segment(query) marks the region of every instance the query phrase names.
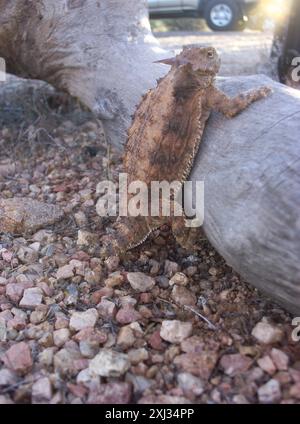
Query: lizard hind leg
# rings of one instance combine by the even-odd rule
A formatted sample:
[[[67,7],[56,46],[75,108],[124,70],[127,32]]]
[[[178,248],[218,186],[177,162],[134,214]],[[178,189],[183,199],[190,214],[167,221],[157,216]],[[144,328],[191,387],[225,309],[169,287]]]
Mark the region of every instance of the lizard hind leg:
[[[148,228],[147,223],[144,217],[123,217],[113,225],[112,233],[107,235],[103,236],[101,240],[102,242],[101,257],[118,256],[122,256],[129,250],[143,242],[146,239],[149,232]]]
[[[177,242],[184,248],[189,251],[195,251],[200,250],[200,243],[204,236],[203,231],[201,226],[190,227],[186,226],[186,220],[184,216],[174,217],[173,216],[171,225],[173,234]]]

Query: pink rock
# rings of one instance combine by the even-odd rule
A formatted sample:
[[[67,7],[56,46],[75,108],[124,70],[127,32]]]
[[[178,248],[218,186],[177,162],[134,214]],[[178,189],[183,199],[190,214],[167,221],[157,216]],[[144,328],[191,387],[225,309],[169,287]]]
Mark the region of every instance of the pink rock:
[[[92,390],[89,395],[87,403],[90,404],[127,404],[130,402],[132,394],[132,388],[129,383],[121,382],[116,383],[112,383],[102,384],[98,390]]]
[[[156,350],[160,350],[158,351],[164,350],[164,346],[163,341],[160,335],[160,330],[155,330],[148,339],[148,342],[151,347]]]
[[[20,342],[10,347],[6,352],[3,358],[6,366],[10,369],[16,372],[21,374],[25,373],[30,370],[33,364],[30,347],[24,342]]]
[[[114,317],[116,313],[116,307],[115,303],[105,298],[101,300],[101,302],[97,305],[97,309],[100,317],[108,319],[114,318]]]
[[[276,367],[274,363],[269,355],[265,355],[265,356],[257,360],[257,362],[260,368],[269,374],[272,375],[276,372]]]
[[[100,302],[103,297],[112,297],[114,292],[115,291],[111,288],[109,287],[105,287],[96,291],[91,294],[90,299],[91,303],[96,304],[96,305]]]
[[[77,342],[85,341],[94,342],[100,344],[104,344],[107,340],[107,334],[103,331],[95,329],[91,327],[82,330],[77,333],[73,336],[73,340]]]
[[[73,277],[74,275],[74,269],[75,269],[74,265],[72,265],[68,264],[63,266],[58,269],[56,277],[59,280],[68,279]]]
[[[27,283],[23,282],[21,283],[10,283],[6,285],[6,296],[12,301],[16,303],[18,303],[22,297],[25,289],[28,288],[32,287],[32,283],[28,282]]]
[[[278,349],[274,348],[273,347],[270,354],[278,370],[282,370],[283,371],[288,369],[289,359],[288,355],[284,352]]]
[[[50,401],[50,400],[52,396],[52,390],[51,383],[48,377],[43,377],[38,380],[33,384],[32,389],[32,393],[33,403],[37,403],[41,402]]]
[[[129,306],[125,307],[124,307],[119,310],[116,316],[116,320],[121,324],[129,324],[133,322],[137,321],[141,319],[141,314],[133,308]]]
[[[69,320],[66,316],[58,314],[56,317],[55,325],[55,329],[58,330],[64,328],[68,328],[69,326]]]
[[[202,337],[194,335],[186,339],[181,342],[181,350],[187,353],[193,353],[202,352],[206,350],[210,350],[217,351],[219,347],[218,343],[217,343],[213,340],[204,341]]]
[[[172,299],[179,305],[184,306],[195,306],[197,299],[195,295],[189,290],[185,287],[184,286],[174,285],[171,294]]]
[[[13,252],[6,250],[2,252],[2,258],[5,262],[10,263],[13,258]]]
[[[296,369],[292,368],[289,368],[289,372],[292,378],[295,383],[300,383],[300,371]]]
[[[252,361],[249,357],[236,353],[238,354],[233,354],[223,355],[220,362],[220,365],[223,369],[225,373],[226,374],[230,376],[234,376],[244,372],[248,370],[248,369],[252,363]]]
[[[32,287],[34,288],[29,288],[24,290],[24,293],[22,298],[20,302],[20,306],[30,309],[34,309],[42,303],[43,295],[42,291],[41,289],[37,287]]]
[[[140,302],[146,304],[150,303],[152,300],[152,294],[150,293],[141,293],[140,296]]]
[[[7,329],[9,330],[14,329],[18,331],[23,330],[26,326],[26,321],[23,319],[18,317],[14,317],[12,320],[8,321],[7,325]]]
[[[78,372],[82,370],[87,368],[89,364],[89,360],[85,358],[74,359],[74,369]]]
[[[45,282],[41,282],[37,284],[37,288],[38,287],[42,290],[45,295],[49,297],[53,296],[54,290]]]
[[[290,383],[292,378],[291,378],[290,374],[286,371],[279,371],[279,372],[275,374],[274,378],[282,385]]]
[[[209,352],[193,353],[188,353],[177,356],[174,360],[174,364],[179,368],[186,372],[190,373],[204,379],[208,379],[210,376],[216,364],[218,357],[216,353],[207,351]]]
[[[88,391],[88,389],[81,384],[77,384],[67,383],[67,386],[71,393],[75,396],[79,398],[84,398]]]
[[[298,383],[294,384],[290,389],[289,392],[290,396],[291,396],[297,399],[300,399],[300,383]]]
[[[74,259],[83,262],[88,262],[90,260],[90,256],[85,252],[81,250],[80,250],[73,254],[71,259]],[[91,261],[91,265],[93,260],[94,259],[98,260],[98,258],[92,258]],[[92,268],[94,267],[92,266],[91,266]]]

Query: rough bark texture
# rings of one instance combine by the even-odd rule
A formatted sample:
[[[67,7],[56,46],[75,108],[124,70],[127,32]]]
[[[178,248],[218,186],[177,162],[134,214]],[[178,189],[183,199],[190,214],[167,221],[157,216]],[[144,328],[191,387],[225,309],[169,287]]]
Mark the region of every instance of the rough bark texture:
[[[166,56],[163,50],[159,47],[151,33],[147,13],[146,0],[38,0],[34,1],[20,0],[0,0],[0,56],[7,61],[7,71],[22,77],[44,80],[80,99],[86,105],[103,121],[110,142],[120,146],[125,139],[125,132],[129,125],[130,117],[143,92],[155,84],[155,80],[167,71],[163,65],[153,64],[154,61]]]
[[[239,92],[262,85],[268,85],[274,88],[274,94],[266,102],[258,102],[233,120],[229,120],[217,113],[213,113],[206,128],[203,140],[190,179],[205,181],[205,210],[204,229],[210,241],[231,266],[240,273],[243,278],[283,304],[291,311],[296,313],[300,312],[300,148],[299,140],[300,128],[300,92],[290,89],[263,76],[253,76],[230,79],[219,79],[218,87],[231,96]]]

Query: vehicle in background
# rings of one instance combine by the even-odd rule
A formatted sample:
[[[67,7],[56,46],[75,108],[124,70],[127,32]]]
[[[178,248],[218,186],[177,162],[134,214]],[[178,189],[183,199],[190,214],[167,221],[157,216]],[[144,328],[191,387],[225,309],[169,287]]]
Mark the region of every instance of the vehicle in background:
[[[248,14],[257,7],[261,0],[148,0],[150,16],[153,19],[173,18],[184,17],[193,17],[204,18],[208,26],[214,31],[242,30],[245,28]]]

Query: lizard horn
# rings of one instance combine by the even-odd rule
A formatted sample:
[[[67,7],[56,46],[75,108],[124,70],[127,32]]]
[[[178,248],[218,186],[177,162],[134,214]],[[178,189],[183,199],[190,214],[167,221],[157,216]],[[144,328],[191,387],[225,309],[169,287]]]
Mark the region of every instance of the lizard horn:
[[[171,65],[172,66],[177,64],[177,60],[176,57],[172,57],[174,58],[168,58],[159,60],[154,62],[155,63],[160,63],[168,65]]]

